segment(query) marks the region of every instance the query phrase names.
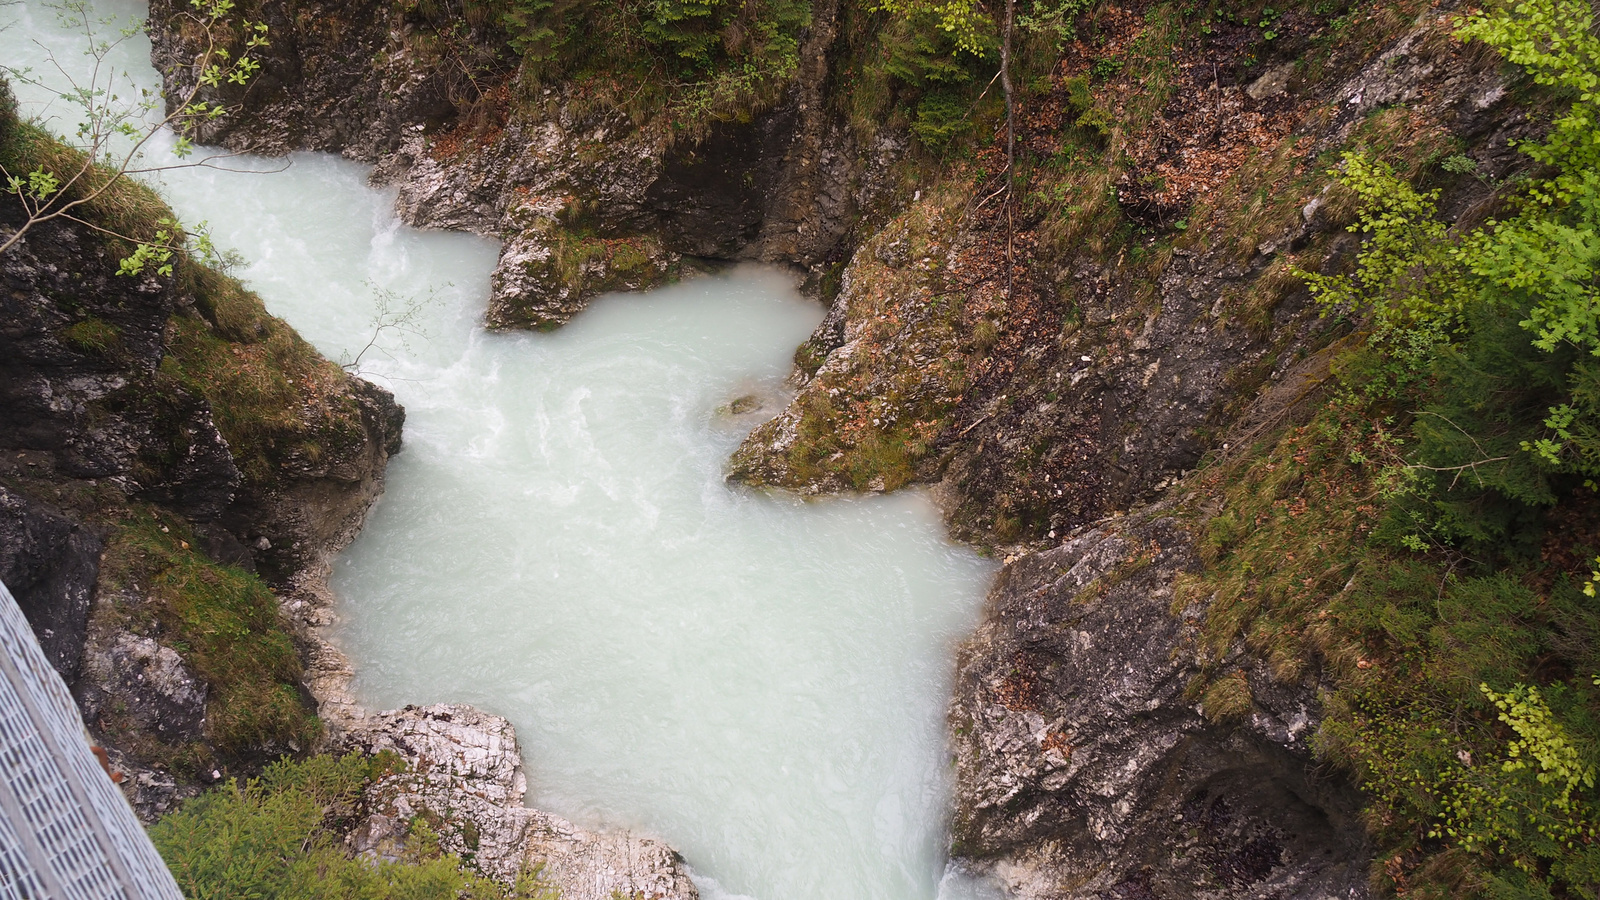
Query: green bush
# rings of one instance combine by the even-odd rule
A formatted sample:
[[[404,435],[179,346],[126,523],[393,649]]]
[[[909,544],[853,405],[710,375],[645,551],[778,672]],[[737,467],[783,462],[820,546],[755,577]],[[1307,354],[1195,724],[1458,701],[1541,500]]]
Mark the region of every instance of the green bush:
[[[923,96],[916,105],[916,116],[910,127],[912,132],[923,145],[932,148],[940,148],[950,143],[967,130],[967,113],[970,103],[962,94],[935,92]]]
[[[1380,160],[1348,153],[1336,175],[1358,200],[1362,248],[1350,275],[1299,273],[1328,312],[1352,318],[1365,330],[1364,346],[1340,358],[1338,395],[1311,426],[1290,436],[1249,470],[1239,491],[1230,490],[1230,519],[1211,528],[1205,549],[1215,559],[1205,581],[1217,590],[1207,642],[1217,649],[1239,634],[1274,661],[1320,655],[1339,682],[1321,738],[1323,751],[1354,766],[1372,802],[1367,814],[1379,847],[1379,881],[1409,896],[1592,897],[1600,886],[1600,811],[1595,774],[1600,765],[1600,613],[1561,558],[1593,558],[1592,532],[1556,532],[1552,523],[1588,520],[1600,471],[1600,148],[1600,40],[1591,31],[1593,12],[1585,0],[1524,0],[1513,7],[1469,15],[1460,36],[1487,42],[1571,107],[1557,116],[1544,140],[1521,147],[1539,168],[1504,198],[1508,215],[1469,229],[1449,229],[1436,215],[1437,192],[1417,191]]]
[[[591,82],[591,86],[667,109],[690,124],[701,120],[742,118],[776,101],[798,65],[799,34],[811,21],[810,0],[623,0],[613,3],[582,3],[571,0],[492,0],[512,49],[522,57],[527,74],[537,81],[567,78]]]
[[[1434,511],[1422,525],[1437,539],[1484,545],[1509,540],[1514,523],[1556,503],[1571,489],[1600,476],[1600,230],[1600,147],[1592,138],[1600,118],[1600,39],[1589,32],[1591,9],[1578,0],[1526,0],[1510,12],[1474,14],[1460,32],[1463,37],[1485,41],[1528,70],[1536,81],[1573,100],[1544,141],[1520,148],[1549,172],[1510,199],[1515,213],[1456,237],[1434,214],[1438,192],[1419,194],[1382,162],[1347,153],[1338,179],[1361,199],[1358,230],[1365,238],[1354,276],[1302,275],[1326,308],[1365,312],[1372,322],[1369,343],[1380,363],[1361,381],[1368,396],[1415,404],[1417,447],[1403,473]]]
[[[978,98],[993,75],[992,66],[998,55],[999,35],[993,20],[980,8],[963,0],[940,2],[895,0],[878,4],[875,8],[891,15],[877,32],[863,65],[867,79],[884,82],[900,108],[908,110],[910,131],[924,146],[934,150],[943,150],[969,131]]]

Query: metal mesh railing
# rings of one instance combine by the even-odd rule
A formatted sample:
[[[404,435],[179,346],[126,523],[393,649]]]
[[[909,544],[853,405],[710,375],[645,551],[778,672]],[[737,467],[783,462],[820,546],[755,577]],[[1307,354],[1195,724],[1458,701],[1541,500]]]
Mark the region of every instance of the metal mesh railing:
[[[179,889],[126,801],[92,753],[82,720],[64,682],[48,661],[17,604],[5,586],[0,583],[0,898],[26,900],[181,900]]]

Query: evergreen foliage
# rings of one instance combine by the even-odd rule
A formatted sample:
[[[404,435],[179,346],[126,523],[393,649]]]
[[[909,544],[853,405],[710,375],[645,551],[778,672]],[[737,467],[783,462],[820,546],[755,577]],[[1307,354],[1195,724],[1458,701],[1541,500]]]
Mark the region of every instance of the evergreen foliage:
[[[564,79],[614,85],[618,94],[650,108],[668,110],[684,125],[704,120],[742,118],[774,103],[799,65],[799,34],[811,21],[810,0],[623,0],[613,3],[588,3],[571,0],[464,0],[504,30],[507,43],[523,64],[524,76],[536,83]],[[415,7],[426,14],[431,0],[414,0]]]

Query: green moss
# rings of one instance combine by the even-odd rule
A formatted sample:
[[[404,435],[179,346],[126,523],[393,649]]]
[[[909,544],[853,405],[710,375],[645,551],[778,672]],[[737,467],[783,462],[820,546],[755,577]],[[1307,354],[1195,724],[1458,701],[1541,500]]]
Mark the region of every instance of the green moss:
[[[253,484],[270,485],[295,468],[311,468],[358,447],[367,439],[359,407],[347,388],[347,376],[296,334],[285,322],[267,314],[259,299],[232,279],[188,262],[179,271],[192,288],[202,316],[176,316],[172,321],[169,355],[161,362],[162,373],[209,401],[217,425],[242,473]]]
[[[264,747],[309,747],[320,732],[320,724],[308,707],[300,686],[301,664],[273,593],[256,576],[234,567],[217,564],[193,548],[195,537],[181,520],[141,506],[113,532],[102,560],[101,589],[142,597],[140,604],[119,609],[134,632],[158,633],[209,687],[205,740],[227,756],[249,756]]]
[[[60,197],[83,202],[75,211],[75,215],[95,223],[101,230],[96,232],[118,259],[132,253],[133,241],[153,241],[163,218],[172,216],[170,210],[153,189],[134,179],[121,177],[113,170],[90,160],[81,152],[66,145],[42,128],[19,120],[8,90],[4,89],[5,100],[0,102],[0,165],[12,174],[25,174],[40,168],[55,175],[62,184],[72,183]]]
[[[68,344],[81,350],[103,356],[109,355],[121,348],[121,329],[114,324],[98,318],[91,317],[66,328],[62,332],[62,337]]]
[[[824,363],[829,352],[818,342],[814,339],[808,339],[797,347],[794,356],[794,365],[808,378],[814,376]]]

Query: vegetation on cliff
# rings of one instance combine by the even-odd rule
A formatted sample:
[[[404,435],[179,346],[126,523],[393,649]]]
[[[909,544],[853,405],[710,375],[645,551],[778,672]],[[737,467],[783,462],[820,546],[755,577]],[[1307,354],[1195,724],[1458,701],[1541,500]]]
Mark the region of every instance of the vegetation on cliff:
[[[993,87],[1008,5],[897,1],[844,3],[827,101],[865,147],[879,134],[907,133],[917,145],[893,170],[906,203],[862,210],[823,283],[844,301],[836,334],[818,333],[795,357],[806,388],[790,413],[759,430],[734,461],[745,479],[788,487],[867,490],[945,478],[959,487],[954,523],[963,536],[991,544],[1042,543],[1170,487],[1199,534],[1204,571],[1184,579],[1176,607],[1204,609],[1203,656],[1210,669],[1189,692],[1220,727],[1256,710],[1238,650],[1261,660],[1278,681],[1327,687],[1319,752],[1366,788],[1377,887],[1410,896],[1574,897],[1600,890],[1600,618],[1594,597],[1600,578],[1600,303],[1600,161],[1595,142],[1600,57],[1584,0],[1523,0],[1438,18],[1419,0],[1247,2],[1016,3],[1013,110]],[[713,122],[746,123],[784,102],[820,3],[711,0],[585,4],[551,0],[414,0],[403,5],[413,49],[461,76],[459,129],[433,145],[457,151],[559,82],[569,98],[670,121],[693,138]],[[218,420],[247,479],[341,439],[337,408],[325,439],[269,421],[323,377],[286,333],[227,325],[228,290],[194,289],[221,304],[180,322],[171,378],[243,418]],[[1354,78],[1403,32],[1416,55],[1455,60],[1499,52],[1523,121],[1504,128],[1524,156],[1492,171],[1486,130],[1454,129],[1426,97],[1377,102],[1315,94],[1318,82]],[[1216,390],[1167,395],[1191,417],[1162,435],[1098,446],[1116,391],[1162,387],[1215,378]],[[1128,362],[1180,298],[1211,343],[1195,364],[1172,352],[1147,369]],[[1306,387],[1261,421],[1234,429],[1256,392],[1301,371]],[[572,283],[590,258],[629,250],[570,237],[550,264]],[[116,328],[86,318],[67,337],[84,350],[116,352]],[[269,715],[275,736],[300,735],[304,722]],[[274,688],[293,683],[293,666],[270,664]]]
[[[732,462],[739,478],[800,489],[884,489],[943,476],[964,452],[983,491],[968,493],[956,521],[968,537],[997,542],[1049,538],[1106,511],[1106,457],[1080,456],[1078,434],[1027,430],[1028,412],[1068,402],[1080,377],[1056,360],[1069,347],[1091,368],[1143,337],[1124,324],[1113,347],[1078,344],[1093,308],[1080,274],[1090,270],[1129,294],[1125,319],[1159,317],[1162,279],[1180,257],[1202,255],[1237,273],[1210,310],[1217,330],[1237,330],[1258,349],[1239,355],[1219,417],[1226,419],[1293,354],[1330,360],[1332,376],[1232,447],[1213,416],[1210,460],[1186,483],[1203,536],[1205,571],[1185,584],[1183,603],[1211,597],[1204,635],[1214,672],[1191,691],[1219,723],[1249,713],[1253,704],[1232,652],[1240,641],[1285,682],[1324,672],[1332,686],[1320,752],[1351,770],[1372,795],[1367,822],[1380,847],[1377,884],[1402,894],[1556,897],[1592,894],[1600,882],[1595,780],[1600,744],[1595,484],[1600,472],[1600,393],[1595,108],[1600,66],[1588,3],[1539,0],[1465,11],[1417,38],[1433,54],[1463,56],[1491,47],[1522,72],[1512,89],[1540,123],[1522,131],[1512,177],[1482,170],[1470,139],[1445,127],[1438,112],[1383,103],[1348,122],[1285,89],[1353,73],[1427,11],[1420,2],[1318,3],[1021,4],[1015,152],[998,138],[1006,113],[993,86],[1004,11],[965,2],[846,4],[835,104],[859,134],[903,129],[926,151],[903,167],[910,203],[866,227],[852,264],[835,269],[846,321],[802,346],[795,360],[807,386],[791,411],[758,430]],[[566,7],[532,3],[505,20],[537,40],[515,45],[552,78],[616,76],[623,99],[641,71],[714,72],[731,62],[712,43],[656,37],[620,47],[621,60],[559,36]],[[734,23],[709,2],[669,26],[704,38]],[[1284,318],[1291,298],[1309,291],[1328,317],[1318,329]],[[1476,198],[1442,221],[1435,208],[1446,194]],[[728,118],[762,107],[739,93]],[[1362,245],[1339,240],[1349,223]]]
[[[200,796],[155,825],[149,832],[187,897],[199,900],[257,897],[298,900],[554,900],[555,894],[530,873],[509,888],[464,870],[460,858],[441,852],[425,818],[414,820],[397,859],[350,858],[345,851],[342,834],[356,821],[365,788],[400,762],[390,754],[315,756],[300,761],[282,760],[269,765],[259,777],[231,781]]]
[[[741,4],[726,0],[643,0],[614,3],[584,3],[567,0],[406,0],[401,7],[416,29],[413,48],[466,76],[456,93],[462,107],[505,102],[507,78],[517,72],[516,93],[534,99],[540,86],[568,81],[582,85],[582,92],[601,102],[619,106],[644,119],[665,111],[689,126],[709,119],[747,117],[754,111],[771,107],[785,90],[799,63],[799,34],[811,21],[810,0],[769,0]]]
[[[1380,158],[1347,154],[1336,175],[1358,203],[1362,250],[1349,274],[1303,273],[1328,312],[1361,323],[1355,343],[1336,357],[1333,396],[1308,423],[1200,476],[1219,508],[1204,526],[1207,571],[1187,586],[1187,599],[1213,594],[1205,628],[1211,659],[1220,662],[1236,639],[1265,657],[1281,679],[1299,678],[1308,661],[1323,665],[1335,684],[1320,740],[1323,754],[1352,768],[1371,795],[1367,823],[1380,844],[1375,876],[1386,889],[1410,896],[1566,897],[1590,895],[1600,884],[1600,796],[1595,791],[1600,754],[1600,615],[1593,598],[1600,527],[1595,499],[1600,423],[1596,277],[1600,254],[1600,159],[1593,139],[1600,52],[1587,3],[1533,0],[1462,19],[1459,36],[1495,47],[1549,93],[1557,108],[1545,137],[1520,144],[1535,163],[1531,176],[1500,186],[1493,216],[1451,227],[1435,218],[1439,190],[1417,191]],[[1234,678],[1194,685],[1210,713],[1222,717],[1250,709]],[[1471,161],[1450,156],[1441,167],[1471,175]]]
[[[130,383],[104,398],[90,416],[103,419],[122,413],[153,416],[157,440],[144,448],[132,476],[144,484],[160,484],[190,460],[194,436],[189,417],[200,400],[217,423],[236,470],[208,474],[215,483],[196,487],[227,500],[240,471],[261,491],[272,491],[287,474],[277,466],[286,452],[339,452],[341,437],[362,427],[347,392],[338,392],[337,414],[319,414],[317,400],[342,373],[265,311],[254,295],[183,250],[182,235],[175,235],[169,275],[128,273],[112,276],[128,282],[152,277],[181,292],[190,304],[170,318],[151,300],[139,321],[175,337],[152,361],[133,357],[133,324],[117,325],[108,317],[126,314],[132,300],[115,309],[101,309],[87,298],[57,297],[56,304],[69,318],[60,335],[93,369],[129,367]],[[95,621],[107,627],[164,636],[206,686],[205,732],[161,739],[131,721],[119,703],[109,703],[96,727],[140,762],[170,767],[186,780],[269,751],[311,746],[320,729],[302,694],[299,660],[275,597],[257,575],[212,560],[200,551],[185,510],[122,495],[108,485],[76,480],[67,507],[110,537],[100,573]],[[0,163],[9,171],[85,171],[84,177],[63,185],[58,202],[74,204],[72,215],[98,227],[90,232],[111,260],[128,258],[173,220],[171,209],[146,185],[100,166],[35,125],[20,121],[9,106],[0,118]],[[23,479],[12,484],[23,493],[61,496],[61,491]],[[306,383],[297,389],[281,386],[298,375]],[[36,224],[29,238],[47,233]]]
[[[1174,488],[1202,524],[1204,572],[1187,579],[1174,612],[1209,599],[1204,634],[1211,673],[1190,690],[1219,724],[1252,713],[1250,689],[1237,666],[1241,644],[1286,684],[1323,674],[1332,688],[1318,752],[1351,770],[1372,797],[1366,819],[1379,849],[1373,879],[1382,890],[1413,896],[1588,897],[1600,886],[1600,691],[1596,479],[1600,472],[1599,216],[1595,121],[1600,57],[1589,3],[1539,0],[1464,11],[1425,39],[1460,55],[1491,47],[1515,66],[1512,89],[1538,122],[1518,139],[1522,174],[1484,173],[1466,141],[1415,109],[1380,107],[1328,142],[1297,121],[1307,110],[1262,101],[1243,124],[1224,114],[1223,76],[1263,94],[1358,63],[1420,13],[1418,4],[1285,4],[1275,9],[1151,3],[1136,10],[1100,5],[1078,20],[1079,43],[1028,50],[1041,62],[1020,107],[1022,151],[1009,166],[997,140],[917,129],[906,106],[892,114],[944,156],[938,182],[863,245],[842,285],[848,313],[837,343],[802,346],[796,363],[810,381],[792,412],[757,431],[732,464],[740,478],[793,487],[876,489],[944,475],[967,434],[998,418],[1026,431],[1021,411],[1049,408],[1072,394],[1038,359],[1082,326],[1084,290],[1062,262],[1090,257],[1134,293],[1134,310],[1160,315],[1158,286],[1179,255],[1231,253],[1250,277],[1221,296],[1211,316],[1283,347],[1295,339],[1279,329],[1285,299],[1308,288],[1327,316],[1320,341],[1293,350],[1331,361],[1332,375],[1233,445],[1215,446],[1201,472]],[[1097,493],[1096,472],[1054,471],[1077,435],[1037,433],[971,467],[999,489],[956,514],[979,540],[1037,539],[1056,528],[1074,493]],[[1231,375],[1233,390],[1251,392],[1282,360],[1274,352]],[[1360,248],[1300,223],[1350,224]],[[962,123],[999,121],[992,103],[963,106]],[[1436,207],[1446,194],[1477,198],[1442,221]],[[1200,68],[1191,48],[1244,48]],[[935,18],[923,26],[934,40],[960,33],[960,24]]]

